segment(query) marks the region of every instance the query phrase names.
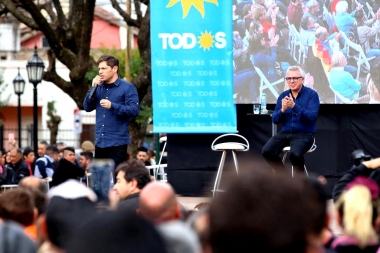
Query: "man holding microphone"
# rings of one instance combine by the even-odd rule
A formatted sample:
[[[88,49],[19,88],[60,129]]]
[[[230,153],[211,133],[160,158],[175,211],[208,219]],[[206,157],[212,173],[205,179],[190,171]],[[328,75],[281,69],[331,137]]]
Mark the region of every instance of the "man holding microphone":
[[[128,127],[131,118],[136,118],[139,114],[140,109],[138,93],[134,85],[119,78],[118,74],[119,62],[116,57],[109,55],[102,55],[97,62],[99,73],[92,81],[92,87],[87,93],[84,102],[84,108],[87,113],[96,109],[96,131],[95,154],[95,158],[110,158],[114,160],[116,166],[127,159],[127,149],[130,139]]]

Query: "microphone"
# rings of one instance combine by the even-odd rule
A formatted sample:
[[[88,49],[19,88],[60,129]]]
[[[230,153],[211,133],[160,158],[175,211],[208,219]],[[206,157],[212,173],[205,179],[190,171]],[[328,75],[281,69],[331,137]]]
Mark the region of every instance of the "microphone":
[[[97,89],[99,85],[97,84],[96,86],[92,87],[92,90],[90,91],[89,98],[91,101],[93,98],[93,96]]]

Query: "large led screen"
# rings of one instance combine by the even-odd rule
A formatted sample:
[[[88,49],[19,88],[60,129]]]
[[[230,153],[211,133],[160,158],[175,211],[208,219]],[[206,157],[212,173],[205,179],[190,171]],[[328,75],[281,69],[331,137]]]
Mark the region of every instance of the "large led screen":
[[[276,103],[277,96],[287,88],[287,83],[284,78],[288,67],[294,65],[300,66],[305,72],[304,85],[313,88],[318,92],[322,104],[364,104],[380,102],[378,75],[380,50],[380,11],[376,1],[358,1],[350,1],[294,0],[263,0],[249,1],[233,0],[233,25],[234,99],[236,104],[242,104],[259,103],[260,93],[265,93],[267,97],[267,103]]]

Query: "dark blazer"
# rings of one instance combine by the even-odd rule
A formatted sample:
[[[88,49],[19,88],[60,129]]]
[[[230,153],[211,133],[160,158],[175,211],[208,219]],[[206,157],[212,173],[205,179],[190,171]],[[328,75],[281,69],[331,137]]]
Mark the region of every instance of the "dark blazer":
[[[15,164],[9,164],[9,166],[6,172],[5,179],[5,183],[8,184],[18,184],[22,178],[29,176],[30,176],[30,171],[28,166],[26,162],[22,159],[20,161]]]

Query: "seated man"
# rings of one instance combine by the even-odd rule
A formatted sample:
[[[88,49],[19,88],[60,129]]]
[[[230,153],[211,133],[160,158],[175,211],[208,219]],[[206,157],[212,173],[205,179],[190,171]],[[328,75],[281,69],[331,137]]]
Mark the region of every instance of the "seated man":
[[[277,167],[284,167],[279,155],[285,146],[290,146],[290,160],[295,169],[299,171],[303,171],[304,165],[304,155],[310,148],[314,141],[314,134],[316,131],[316,122],[320,105],[319,101],[319,97],[316,91],[303,85],[305,75],[303,70],[298,66],[290,66],[286,74],[286,79],[290,89],[281,93],[277,100],[277,103],[272,116],[272,120],[274,124],[282,123],[282,130],[277,135],[273,136],[265,145],[262,150],[262,154],[266,160],[273,169]]]

